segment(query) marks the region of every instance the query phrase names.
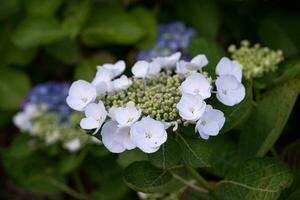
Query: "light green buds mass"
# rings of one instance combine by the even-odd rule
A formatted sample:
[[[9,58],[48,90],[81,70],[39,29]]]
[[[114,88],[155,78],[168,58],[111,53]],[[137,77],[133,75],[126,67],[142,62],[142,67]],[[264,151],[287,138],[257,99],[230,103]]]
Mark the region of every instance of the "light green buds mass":
[[[228,49],[228,50],[231,54],[231,58],[236,61],[241,65],[243,71],[243,75],[248,79],[259,77],[262,77],[265,73],[275,71],[277,68],[279,63],[284,60],[282,51],[280,50],[275,51],[270,49],[267,47],[261,47],[260,44],[256,44],[251,47],[249,41],[245,40],[242,40],[240,48],[238,48],[234,45],[230,45]]]
[[[168,122],[175,121],[180,119],[176,106],[180,99],[181,95],[179,87],[184,77],[180,77],[177,75],[172,76],[167,73],[160,73],[159,76],[154,76],[150,78],[142,79],[134,79],[132,85],[126,90],[117,92],[106,96],[103,101],[107,108],[114,107],[124,107],[129,101],[133,101],[138,108],[142,110],[143,115],[151,117],[158,120]]]

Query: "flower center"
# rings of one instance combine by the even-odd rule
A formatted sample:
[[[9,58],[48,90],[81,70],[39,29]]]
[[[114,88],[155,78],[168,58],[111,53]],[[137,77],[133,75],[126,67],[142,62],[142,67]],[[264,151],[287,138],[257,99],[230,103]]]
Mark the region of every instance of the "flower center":
[[[152,138],[152,134],[148,132],[147,133],[146,131],[145,136],[147,139],[151,139]]]
[[[195,110],[195,108],[194,107],[190,107],[188,108],[190,112],[194,114]]]
[[[85,97],[82,97],[81,100],[85,103],[89,100]]]

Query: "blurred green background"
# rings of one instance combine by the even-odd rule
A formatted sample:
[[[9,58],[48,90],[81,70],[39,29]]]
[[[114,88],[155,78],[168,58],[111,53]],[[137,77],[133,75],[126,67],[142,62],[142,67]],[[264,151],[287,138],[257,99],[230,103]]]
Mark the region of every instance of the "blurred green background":
[[[295,0],[174,0],[20,0],[0,0],[0,149],[9,147],[18,131],[12,124],[12,116],[19,110],[22,100],[32,86],[49,80],[60,81],[72,81],[78,79],[92,80],[96,70],[95,66],[104,63],[124,59],[130,65],[135,62],[135,55],[140,50],[148,48],[155,42],[158,24],[176,21],[181,21],[197,30],[199,36],[194,41],[205,52],[214,52],[217,56],[219,51],[225,52],[229,44],[238,44],[242,39],[247,39],[253,43],[260,43],[274,49],[281,49],[284,53],[286,60],[299,58],[300,46],[300,2]],[[44,199],[39,197],[35,197],[19,188],[13,182],[8,175],[4,173],[0,165],[0,193],[16,193],[16,197],[10,199]],[[300,107],[298,101],[290,119],[284,131],[291,134],[284,134],[276,145],[280,148],[299,137],[299,130],[297,125]],[[54,198],[61,199],[60,195]],[[106,161],[108,167],[110,161]]]

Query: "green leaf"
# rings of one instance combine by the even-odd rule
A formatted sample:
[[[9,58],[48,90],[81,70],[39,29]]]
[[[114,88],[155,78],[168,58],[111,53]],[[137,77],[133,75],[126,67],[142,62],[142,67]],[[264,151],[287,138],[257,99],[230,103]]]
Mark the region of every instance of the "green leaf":
[[[275,200],[279,197],[280,193],[283,189],[287,187],[291,184],[293,177],[290,171],[287,166],[277,160],[266,158],[262,159],[258,158],[245,162],[238,167],[232,170],[225,179],[218,183],[217,189],[220,193],[222,200],[241,200],[239,199],[248,200],[260,199],[271,200]]]
[[[167,184],[171,182],[172,178],[172,174],[169,171],[160,169],[155,167],[148,162],[146,161],[139,161],[131,164],[125,169],[124,176],[124,180],[127,185],[131,188],[138,191],[147,192],[153,192],[158,191],[164,188]]]
[[[136,148],[136,149],[131,150],[123,152],[124,153],[119,154],[117,161],[119,165],[123,166],[121,167],[126,167],[132,163],[137,161],[148,160],[148,159],[147,155],[140,150]]]
[[[102,6],[94,10],[92,15],[87,22],[86,26],[82,32],[82,39],[85,44],[93,47],[108,43],[115,44],[119,44],[124,45],[133,44],[139,41],[144,36],[145,32],[143,29],[132,16],[127,13],[120,8],[112,6]]]
[[[34,145],[31,145],[29,139],[30,138],[26,135],[21,133],[19,133],[14,139],[11,145],[7,148],[5,152],[6,156],[8,156],[14,158],[19,158],[23,157],[30,156],[35,149]]]
[[[1,68],[0,79],[0,109],[7,110],[15,110],[20,107],[20,105],[24,97],[27,93],[30,87],[30,82],[26,74],[20,71],[19,71],[3,67],[5,68]]]
[[[223,127],[221,130],[222,133],[228,132],[230,130],[234,128],[242,122],[248,115],[252,107],[253,101],[252,86],[252,82],[248,81],[245,81],[244,85],[246,89],[246,95],[243,101],[236,105],[231,107],[225,105],[220,102],[215,98],[213,103],[212,104],[213,107],[220,110],[224,113],[226,119]]]
[[[281,195],[280,200],[292,199],[296,197],[297,191],[298,189],[298,193],[299,195],[300,181],[300,139],[298,139],[285,147],[281,155],[281,157],[284,161],[284,162],[288,164],[294,175],[294,179],[292,185],[288,188],[283,191]]]
[[[13,15],[14,14],[18,12],[21,6],[20,5],[20,1],[22,0],[1,0],[0,3],[0,20]]]
[[[65,33],[66,31],[67,35],[71,38],[75,38],[80,32],[89,15],[90,9],[91,11],[92,4],[90,0],[86,0],[80,1],[82,0],[77,1],[71,0],[73,1],[69,1],[68,7],[65,10],[65,17],[62,23],[62,27]]]
[[[90,199],[93,200],[122,200],[127,193],[129,189],[124,183],[122,179],[120,178],[114,178],[116,179],[111,179],[110,181],[106,183],[95,192],[92,195]]]
[[[298,190],[294,192],[285,200],[299,200],[300,194],[300,190]]]
[[[213,0],[207,1],[209,0],[187,0],[183,1],[179,0],[173,0],[172,5],[176,6],[174,7],[175,11],[178,17],[189,24],[193,27],[196,28],[201,36],[204,36],[212,39],[216,38],[220,25],[220,18],[218,5],[217,1]]]
[[[155,16],[153,12],[143,7],[134,7],[131,11],[131,15],[136,19],[140,26],[144,29],[146,34],[137,45],[139,49],[140,48],[147,48],[151,46],[155,41],[157,33],[157,25]]]
[[[237,150],[237,146],[236,141],[230,136],[233,134],[228,133],[226,134],[222,134],[211,138],[207,141],[209,145],[212,150],[212,168],[208,168],[207,170],[215,175],[222,177],[223,177],[235,168],[239,163],[241,161]]]
[[[288,119],[295,102],[298,96],[300,88],[300,79],[298,78],[290,81],[284,84],[274,88],[266,92],[262,97],[261,101],[257,102],[257,106],[253,109],[241,132],[239,144],[240,150],[244,158],[255,156],[264,156],[270,149],[274,144],[280,135]]]
[[[224,50],[219,44],[214,41],[207,39],[203,37],[192,38],[189,47],[189,52],[191,56],[195,56],[199,54],[204,54],[207,56],[209,63],[207,67],[206,65],[203,69],[212,75],[215,74],[215,69],[217,64],[221,58],[225,55],[225,51]]]
[[[79,58],[80,54],[79,46],[77,42],[77,41],[69,39],[64,39],[46,46],[46,52],[54,58],[67,64],[71,64],[76,62]]]
[[[300,19],[299,15],[295,14],[280,12],[275,12],[270,14],[263,18],[258,27],[258,33],[260,38],[265,44],[271,48],[276,49],[281,49],[284,53],[285,57],[293,57],[298,55],[300,51],[300,44],[299,40],[300,30],[299,26],[296,25],[300,23]]]
[[[207,143],[202,140],[203,139],[197,138],[185,138],[181,136],[180,135],[181,141],[178,141],[180,145],[182,153],[182,157],[185,163],[193,167],[210,167],[211,165],[211,151]]]
[[[27,18],[20,23],[17,27],[15,31],[12,35],[12,40],[15,45],[21,48],[27,48],[36,47],[36,46],[49,44],[53,42],[57,41],[65,37],[65,33],[62,30],[58,21],[58,20],[53,17],[49,16],[50,17],[33,17]]]
[[[149,159],[150,162],[157,167],[165,169],[169,168],[176,165],[180,162],[181,158],[180,146],[179,145],[174,139],[170,138],[168,138],[168,141],[162,145],[158,151],[154,153],[152,153],[148,155]]]
[[[30,48],[22,49],[24,48],[19,48],[12,44],[10,44],[6,49],[5,57],[8,64],[19,65],[23,65],[21,66],[28,65],[35,57],[37,52],[37,48]]]
[[[44,1],[36,0],[25,0],[25,4],[27,11],[29,15],[46,16],[53,15],[57,10],[63,2],[63,0],[48,0]]]

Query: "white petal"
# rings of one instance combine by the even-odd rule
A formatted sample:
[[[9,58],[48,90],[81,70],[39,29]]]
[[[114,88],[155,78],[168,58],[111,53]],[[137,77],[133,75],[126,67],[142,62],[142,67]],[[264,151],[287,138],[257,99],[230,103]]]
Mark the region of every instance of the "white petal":
[[[180,87],[181,92],[190,94],[195,95],[199,95],[204,99],[209,98],[211,95],[211,88],[212,88],[209,81],[201,74],[199,73],[193,73],[193,74],[186,78],[186,80],[182,82],[181,86]]]
[[[226,57],[223,57],[219,62],[216,67],[216,74],[220,76],[227,75],[231,75],[235,76],[238,81],[241,82],[242,78],[242,71],[240,67],[237,63],[232,62],[231,60]]]
[[[126,90],[132,83],[131,79],[130,79],[125,75],[123,75],[119,78],[114,80],[113,83],[114,90],[118,91],[121,90]]]
[[[203,54],[199,54],[201,55],[198,55],[191,60],[191,63],[196,65],[197,67],[198,65],[198,69],[200,69],[207,65],[208,64],[208,60],[206,56]]]
[[[125,62],[122,60],[119,61],[114,64],[104,64],[102,67],[106,69],[111,71],[113,75],[113,78],[118,76],[122,74],[125,70],[126,66]]]
[[[98,128],[101,124],[93,118],[89,117],[81,119],[80,123],[80,127],[83,129],[89,130]]]
[[[177,52],[171,55],[172,56],[160,57],[155,58],[152,60],[156,62],[159,63],[162,68],[172,68],[176,66],[176,64],[179,60],[181,56],[181,53],[179,52]]]
[[[140,61],[136,62],[134,66],[132,68],[132,72],[135,77],[140,78],[145,78],[148,74],[149,67],[149,63],[145,61]]]

